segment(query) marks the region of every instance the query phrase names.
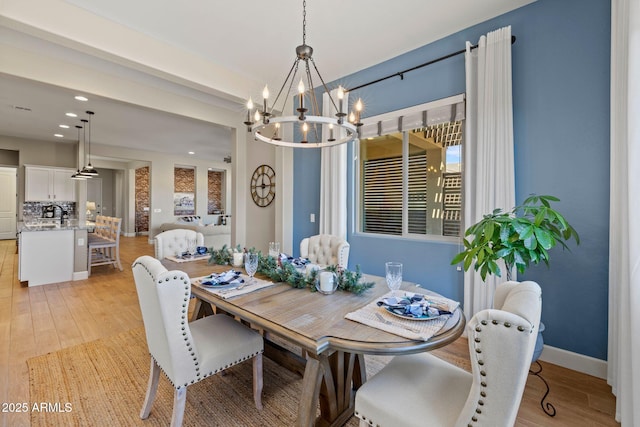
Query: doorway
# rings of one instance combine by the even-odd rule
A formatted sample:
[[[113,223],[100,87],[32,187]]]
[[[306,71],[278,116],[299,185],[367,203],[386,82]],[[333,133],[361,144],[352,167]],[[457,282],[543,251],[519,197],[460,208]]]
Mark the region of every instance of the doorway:
[[[16,216],[17,206],[17,188],[16,184],[17,180],[17,169],[8,167],[0,167],[0,240],[15,239],[17,230]]]

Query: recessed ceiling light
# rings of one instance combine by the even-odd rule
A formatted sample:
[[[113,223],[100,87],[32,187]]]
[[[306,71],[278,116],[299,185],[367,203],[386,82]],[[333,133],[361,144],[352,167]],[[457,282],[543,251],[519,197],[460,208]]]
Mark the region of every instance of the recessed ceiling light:
[[[75,99],[79,101],[88,101],[88,98],[84,97],[85,96],[77,95],[79,96],[75,96]]]
[[[193,155],[196,153],[192,151],[189,151],[188,154]]]
[[[65,136],[61,134],[54,134],[55,137],[59,138],[63,138]]]
[[[69,113],[64,114],[69,117],[77,117],[77,114],[69,112]]]
[[[68,129],[69,127],[69,125],[61,124],[60,123],[59,127],[64,129]]]

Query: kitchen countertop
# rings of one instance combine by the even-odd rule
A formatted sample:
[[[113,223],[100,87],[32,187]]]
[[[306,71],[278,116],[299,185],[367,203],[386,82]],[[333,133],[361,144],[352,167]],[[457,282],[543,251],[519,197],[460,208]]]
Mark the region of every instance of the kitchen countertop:
[[[84,229],[91,230],[95,228],[95,224],[91,222],[86,222],[80,225],[78,220],[66,220],[62,221],[56,220],[58,221],[40,221],[33,223],[29,223],[19,222],[17,225],[17,232],[44,231],[51,231],[74,230]]]

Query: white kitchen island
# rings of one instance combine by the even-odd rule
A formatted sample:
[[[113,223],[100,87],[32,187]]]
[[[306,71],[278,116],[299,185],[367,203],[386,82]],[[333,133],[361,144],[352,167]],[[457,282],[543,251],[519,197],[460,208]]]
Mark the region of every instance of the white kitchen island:
[[[19,265],[18,274],[20,282],[28,282],[28,286],[34,286],[52,283],[66,282],[74,279],[74,267],[76,240],[76,231],[78,227],[71,226],[63,227],[31,227],[22,225],[19,229]],[[82,250],[86,251],[86,245]]]

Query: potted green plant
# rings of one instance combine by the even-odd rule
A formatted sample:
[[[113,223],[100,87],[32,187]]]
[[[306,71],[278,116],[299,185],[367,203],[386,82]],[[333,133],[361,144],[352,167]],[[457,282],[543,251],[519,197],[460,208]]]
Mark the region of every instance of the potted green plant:
[[[511,273],[514,267],[520,273],[524,273],[531,263],[536,264],[543,262],[549,266],[549,250],[559,244],[564,248],[570,250],[566,243],[573,238],[579,244],[579,235],[563,216],[551,207],[551,202],[559,202],[558,198],[547,195],[543,196],[531,195],[520,205],[515,207],[509,212],[504,212],[500,209],[495,210],[467,229],[463,241],[465,249],[453,258],[452,265],[462,262],[465,272],[473,265],[475,270],[480,272],[482,280],[486,279],[487,274],[493,274],[501,278],[501,269],[497,261],[503,260],[507,273],[507,280],[511,280]],[[532,361],[536,361],[542,352],[543,344],[542,332],[545,325],[541,323]]]
[[[495,210],[467,229],[463,241],[465,249],[453,258],[451,265],[463,262],[463,267],[466,272],[473,264],[475,270],[479,272],[483,281],[489,273],[501,277],[501,269],[497,260],[503,260],[507,271],[507,279],[511,280],[511,271],[515,267],[519,273],[524,273],[531,263],[536,264],[543,262],[549,266],[549,250],[559,244],[565,249],[569,249],[567,242],[573,238],[579,244],[579,235],[563,216],[551,207],[551,202],[559,202],[558,198],[546,195],[545,196],[531,195],[520,205],[515,207],[509,212],[504,212],[500,209]]]

